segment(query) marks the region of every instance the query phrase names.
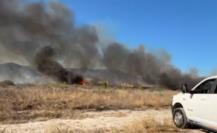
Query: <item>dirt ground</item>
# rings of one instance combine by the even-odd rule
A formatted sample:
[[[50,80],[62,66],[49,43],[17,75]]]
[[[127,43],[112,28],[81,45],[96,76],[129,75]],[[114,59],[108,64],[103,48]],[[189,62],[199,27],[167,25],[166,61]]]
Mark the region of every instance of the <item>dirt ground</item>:
[[[135,111],[127,110],[115,110],[96,112],[84,112],[79,115],[83,116],[79,119],[53,119],[45,121],[37,121],[19,124],[10,124],[0,125],[0,132],[5,133],[61,133],[93,133],[91,132],[96,133],[106,132],[110,133],[117,132],[133,132],[134,128],[138,128],[138,126],[136,122],[142,121],[147,119],[151,120],[160,125],[164,125],[166,121],[166,123],[172,123],[171,118],[171,114],[169,109],[164,109],[158,110],[154,109],[150,109],[148,110],[139,110]],[[169,132],[192,133],[202,133],[201,131],[195,130],[176,130],[172,131],[165,129],[161,131],[164,132]],[[144,130],[141,132],[156,132],[154,131]],[[135,123],[136,124],[134,126],[133,123]]]

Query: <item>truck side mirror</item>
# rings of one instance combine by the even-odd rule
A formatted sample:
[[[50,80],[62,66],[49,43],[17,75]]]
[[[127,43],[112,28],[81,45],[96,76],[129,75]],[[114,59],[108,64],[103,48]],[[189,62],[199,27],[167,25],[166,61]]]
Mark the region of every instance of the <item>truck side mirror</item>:
[[[188,88],[187,84],[183,84],[181,88],[181,89],[183,93],[187,93],[188,92]]]

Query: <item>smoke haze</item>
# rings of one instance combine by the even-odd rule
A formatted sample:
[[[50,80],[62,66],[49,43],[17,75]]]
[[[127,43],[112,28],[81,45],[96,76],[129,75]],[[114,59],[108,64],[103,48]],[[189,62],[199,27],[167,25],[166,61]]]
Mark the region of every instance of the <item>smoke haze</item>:
[[[139,76],[146,82],[151,84],[160,85],[171,88],[178,88],[182,82],[187,81],[192,84],[198,80],[197,75],[191,74],[184,74],[170,63],[170,55],[166,52],[162,50],[156,54],[145,50],[144,46],[140,46],[139,48],[133,50],[126,48],[124,44],[119,43],[115,41],[105,46],[100,43],[103,39],[101,39],[99,33],[95,27],[90,25],[77,26],[75,22],[75,18],[73,13],[63,5],[57,2],[51,2],[45,3],[35,2],[33,3],[25,0],[0,0],[0,56],[2,61],[12,61],[21,64],[26,64],[36,69],[43,74],[49,76],[53,77],[57,80],[62,82],[74,79],[76,76],[64,68],[67,68],[95,69],[98,65],[109,70],[114,70],[126,73],[132,76]],[[73,78],[68,79],[68,76]]]

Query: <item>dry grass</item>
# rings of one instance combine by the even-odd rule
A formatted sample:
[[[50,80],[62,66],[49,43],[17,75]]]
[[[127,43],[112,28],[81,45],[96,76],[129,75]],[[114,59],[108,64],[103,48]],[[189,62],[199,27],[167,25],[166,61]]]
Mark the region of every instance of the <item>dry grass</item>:
[[[126,127],[123,132],[126,133],[133,133],[131,132],[136,133],[176,133],[178,132],[187,133],[187,131],[177,129],[173,124],[171,120],[172,119],[164,119],[160,121],[158,121],[150,116],[151,117],[147,117],[139,121],[136,121]]]
[[[152,90],[130,89],[125,89],[111,88],[103,89],[103,87],[91,86],[78,86],[56,85],[49,85],[33,86],[18,86],[0,87],[0,120],[2,123],[9,122],[21,122],[27,120],[37,119],[44,118],[71,118],[77,116],[76,110],[97,110],[97,111],[113,109],[143,109],[149,107],[153,108],[157,108],[168,107],[171,102],[171,97],[177,92],[166,90],[157,90],[159,89]]]
[[[117,128],[109,129],[98,129],[90,131],[74,130],[68,129],[64,129],[58,128],[55,126],[51,126],[48,128],[47,128],[46,132],[51,133],[178,133],[189,133],[192,131],[186,130],[181,130],[176,128],[172,123],[171,119],[164,119],[160,121],[157,121],[155,118],[151,117],[146,117],[142,119],[135,121],[128,125],[123,127],[122,129],[115,129]]]

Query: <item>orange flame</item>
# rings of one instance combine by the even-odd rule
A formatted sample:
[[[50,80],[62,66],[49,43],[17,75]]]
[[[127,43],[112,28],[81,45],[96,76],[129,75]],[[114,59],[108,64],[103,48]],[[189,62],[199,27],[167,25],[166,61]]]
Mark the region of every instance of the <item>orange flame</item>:
[[[81,85],[85,85],[86,83],[86,81],[85,80],[81,80],[79,84]]]

